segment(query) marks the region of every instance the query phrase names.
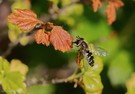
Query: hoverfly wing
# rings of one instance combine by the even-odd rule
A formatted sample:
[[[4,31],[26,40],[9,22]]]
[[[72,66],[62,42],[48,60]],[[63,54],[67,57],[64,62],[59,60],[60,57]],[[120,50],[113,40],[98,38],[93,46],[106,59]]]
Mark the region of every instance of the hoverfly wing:
[[[109,53],[105,50],[101,48],[96,48],[96,50],[94,52],[95,55],[102,56],[107,56],[108,54]]]
[[[94,55],[101,56],[108,56],[109,55],[107,51],[104,49],[100,47],[93,45],[92,44],[93,48],[92,46],[92,52]],[[91,46],[91,45],[90,44],[90,46]]]

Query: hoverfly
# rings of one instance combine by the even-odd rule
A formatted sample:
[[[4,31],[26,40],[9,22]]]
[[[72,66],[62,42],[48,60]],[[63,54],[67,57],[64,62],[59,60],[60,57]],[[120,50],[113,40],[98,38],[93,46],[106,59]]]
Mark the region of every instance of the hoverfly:
[[[82,55],[84,56],[91,67],[94,66],[94,55],[104,56],[108,55],[108,53],[102,49],[97,47],[97,48],[93,46],[95,45],[90,44],[92,45],[90,46],[94,48],[91,49],[94,49],[90,51],[89,49],[89,45],[83,40],[85,39],[78,36],[77,37],[76,41],[72,42],[74,43],[78,46],[76,47],[79,47],[78,58],[77,57],[77,63],[81,62],[79,61],[81,60],[78,60]]]

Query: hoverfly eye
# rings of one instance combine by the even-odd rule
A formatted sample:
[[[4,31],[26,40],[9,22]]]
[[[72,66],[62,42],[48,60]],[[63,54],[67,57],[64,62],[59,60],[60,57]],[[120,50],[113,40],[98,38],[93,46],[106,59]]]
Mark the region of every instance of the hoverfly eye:
[[[75,43],[77,46],[79,44],[79,40],[77,40],[72,43]]]
[[[80,38],[80,40],[84,40],[84,38]]]

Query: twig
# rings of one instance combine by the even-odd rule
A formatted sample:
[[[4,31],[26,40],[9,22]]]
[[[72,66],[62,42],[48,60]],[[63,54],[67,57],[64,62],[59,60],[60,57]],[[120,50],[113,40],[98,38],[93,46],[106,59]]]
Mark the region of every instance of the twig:
[[[44,67],[40,66],[35,69],[35,70],[28,74],[27,78],[25,84],[26,82],[27,87],[28,87],[35,84],[42,84],[40,85],[51,84],[49,83],[53,84],[64,83],[71,82],[75,82],[75,83],[79,81],[79,79],[83,76],[84,72],[80,71],[79,73],[78,69],[79,71],[79,67],[75,64],[75,62],[71,63],[70,63],[65,67],[59,69],[55,69],[51,70],[53,69],[48,69]],[[67,75],[63,75],[59,76],[61,75],[58,75],[62,73],[64,73]],[[31,73],[35,72],[34,73],[34,74]],[[43,71],[45,72],[42,72]]]
[[[1,56],[5,58],[6,57],[10,54],[12,50],[19,42],[20,36],[14,41],[16,42],[10,42],[7,49]]]
[[[66,5],[61,8],[58,8],[58,6],[54,4],[52,4],[51,8],[49,10],[49,14],[45,14],[46,18],[46,20],[44,20],[45,22],[51,19],[55,20],[56,19],[57,19],[59,15],[63,14],[64,12],[67,13],[65,12],[67,8],[75,4],[80,3],[80,0],[73,0],[70,4]]]
[[[72,82],[81,77],[84,73],[82,72],[80,73],[71,75],[70,77],[63,79],[53,79],[51,82],[51,83],[56,84],[57,83],[61,83]]]
[[[82,73],[74,74],[72,75],[67,78],[59,79],[53,79],[50,81],[46,79],[40,78],[42,79],[37,80],[39,79],[33,78],[32,77],[31,82],[26,82],[27,87],[28,87],[35,84],[39,84],[43,85],[48,84],[57,84],[62,83],[73,82],[77,82],[77,79],[81,77],[84,73],[80,72]]]
[[[16,47],[19,43],[20,38],[22,38],[24,36],[32,36],[33,34],[33,32],[34,34],[36,30],[34,29],[29,32],[27,33],[21,33],[18,37],[14,42],[10,42],[7,49],[1,56],[5,58],[6,57],[10,54],[14,47]]]

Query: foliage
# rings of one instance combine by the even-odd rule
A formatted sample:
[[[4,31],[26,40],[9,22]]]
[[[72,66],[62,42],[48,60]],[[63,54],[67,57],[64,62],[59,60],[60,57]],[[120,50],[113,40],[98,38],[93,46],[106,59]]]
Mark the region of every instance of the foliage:
[[[67,94],[71,93],[82,94],[84,93],[89,94],[129,94],[134,94],[134,80],[134,74],[129,78],[133,72],[135,67],[133,66],[135,61],[134,57],[135,53],[134,46],[134,34],[135,7],[134,9],[135,4],[133,0],[128,1],[124,0],[2,0],[0,8],[1,15],[0,16],[0,20],[4,14],[7,13],[4,8],[12,11],[6,15],[8,21],[4,20],[6,25],[4,29],[1,29],[3,25],[2,21],[0,22],[0,31],[3,33],[0,33],[0,53],[2,57],[0,57],[0,87],[2,87],[2,93],[13,94],[45,94]],[[76,41],[76,36],[80,36],[80,37],[85,39],[84,41],[90,47],[86,47],[87,48],[92,54],[94,63],[92,67],[86,58],[92,58],[90,57],[85,56],[85,53],[79,53],[82,49],[78,43],[79,48],[74,45],[74,41]],[[27,74],[28,70],[28,66],[22,63],[22,61],[29,65],[29,73]],[[10,41],[10,43],[6,38],[7,34]],[[127,92],[125,89],[126,86]],[[83,45],[85,48],[85,44]],[[36,43],[35,45],[34,40]],[[100,57],[105,56],[107,57]],[[17,58],[19,59],[12,59]],[[6,61],[9,60],[10,62]],[[56,84],[61,83],[63,84]],[[66,84],[71,83],[73,84]],[[37,85],[42,84],[44,85]]]
[[[17,12],[16,13],[12,13],[12,14],[8,16],[8,20],[12,23],[18,26],[21,30],[25,32],[33,30],[34,28],[39,30],[37,30],[36,34],[35,32],[35,37],[34,37],[37,43],[39,44],[41,43],[47,45],[45,46],[49,46],[51,42],[55,48],[55,50],[59,50],[63,52],[67,51],[71,49],[73,39],[72,36],[70,36],[65,30],[64,31],[62,27],[58,26],[54,26],[53,23],[47,22],[49,23],[43,23],[42,21],[38,20],[36,14],[33,12],[29,10],[23,9],[16,9]],[[48,29],[50,30],[45,30]],[[47,32],[50,31],[52,32]]]
[[[81,65],[80,63],[82,72],[84,72],[84,74],[82,78],[83,82],[82,88],[83,87],[85,91],[85,92],[89,94],[93,93],[102,92],[103,86],[101,81],[100,74],[103,68],[103,63],[100,57],[96,56],[95,57],[95,62],[93,67],[90,67],[86,59],[84,57],[81,61]]]
[[[26,77],[25,77],[28,70],[28,67],[21,62],[21,61],[13,59],[11,62],[11,64],[9,64],[9,62],[5,59],[1,57],[0,58],[0,82],[4,91],[2,92],[6,92],[8,94],[16,94],[14,93],[25,94],[26,92],[26,86],[24,82],[24,81]],[[21,68],[24,70],[19,69]]]
[[[9,38],[11,42],[16,42],[16,41],[18,38],[21,33],[22,35],[22,30],[19,30],[21,29],[9,22],[8,23],[8,29],[9,27],[8,34]],[[30,5],[31,7],[30,2],[29,0],[18,0],[12,4],[11,8],[12,12],[14,12],[16,8],[29,9],[30,9]],[[20,44],[25,46],[26,45],[27,45],[30,39],[28,38],[30,37],[24,36],[19,39]]]
[[[126,94],[134,94],[135,92],[135,74],[133,73],[130,78],[130,80],[129,78],[126,82],[127,92]]]
[[[110,63],[108,74],[110,78],[110,82],[111,81],[113,85],[119,85],[124,84],[124,83],[129,77],[133,70],[133,68],[131,64],[127,64],[131,61],[129,61],[130,57],[128,53],[124,51],[121,51],[113,61],[112,59],[111,65]],[[121,73],[122,73],[121,76],[116,76]],[[122,68],[121,66],[122,64]]]

